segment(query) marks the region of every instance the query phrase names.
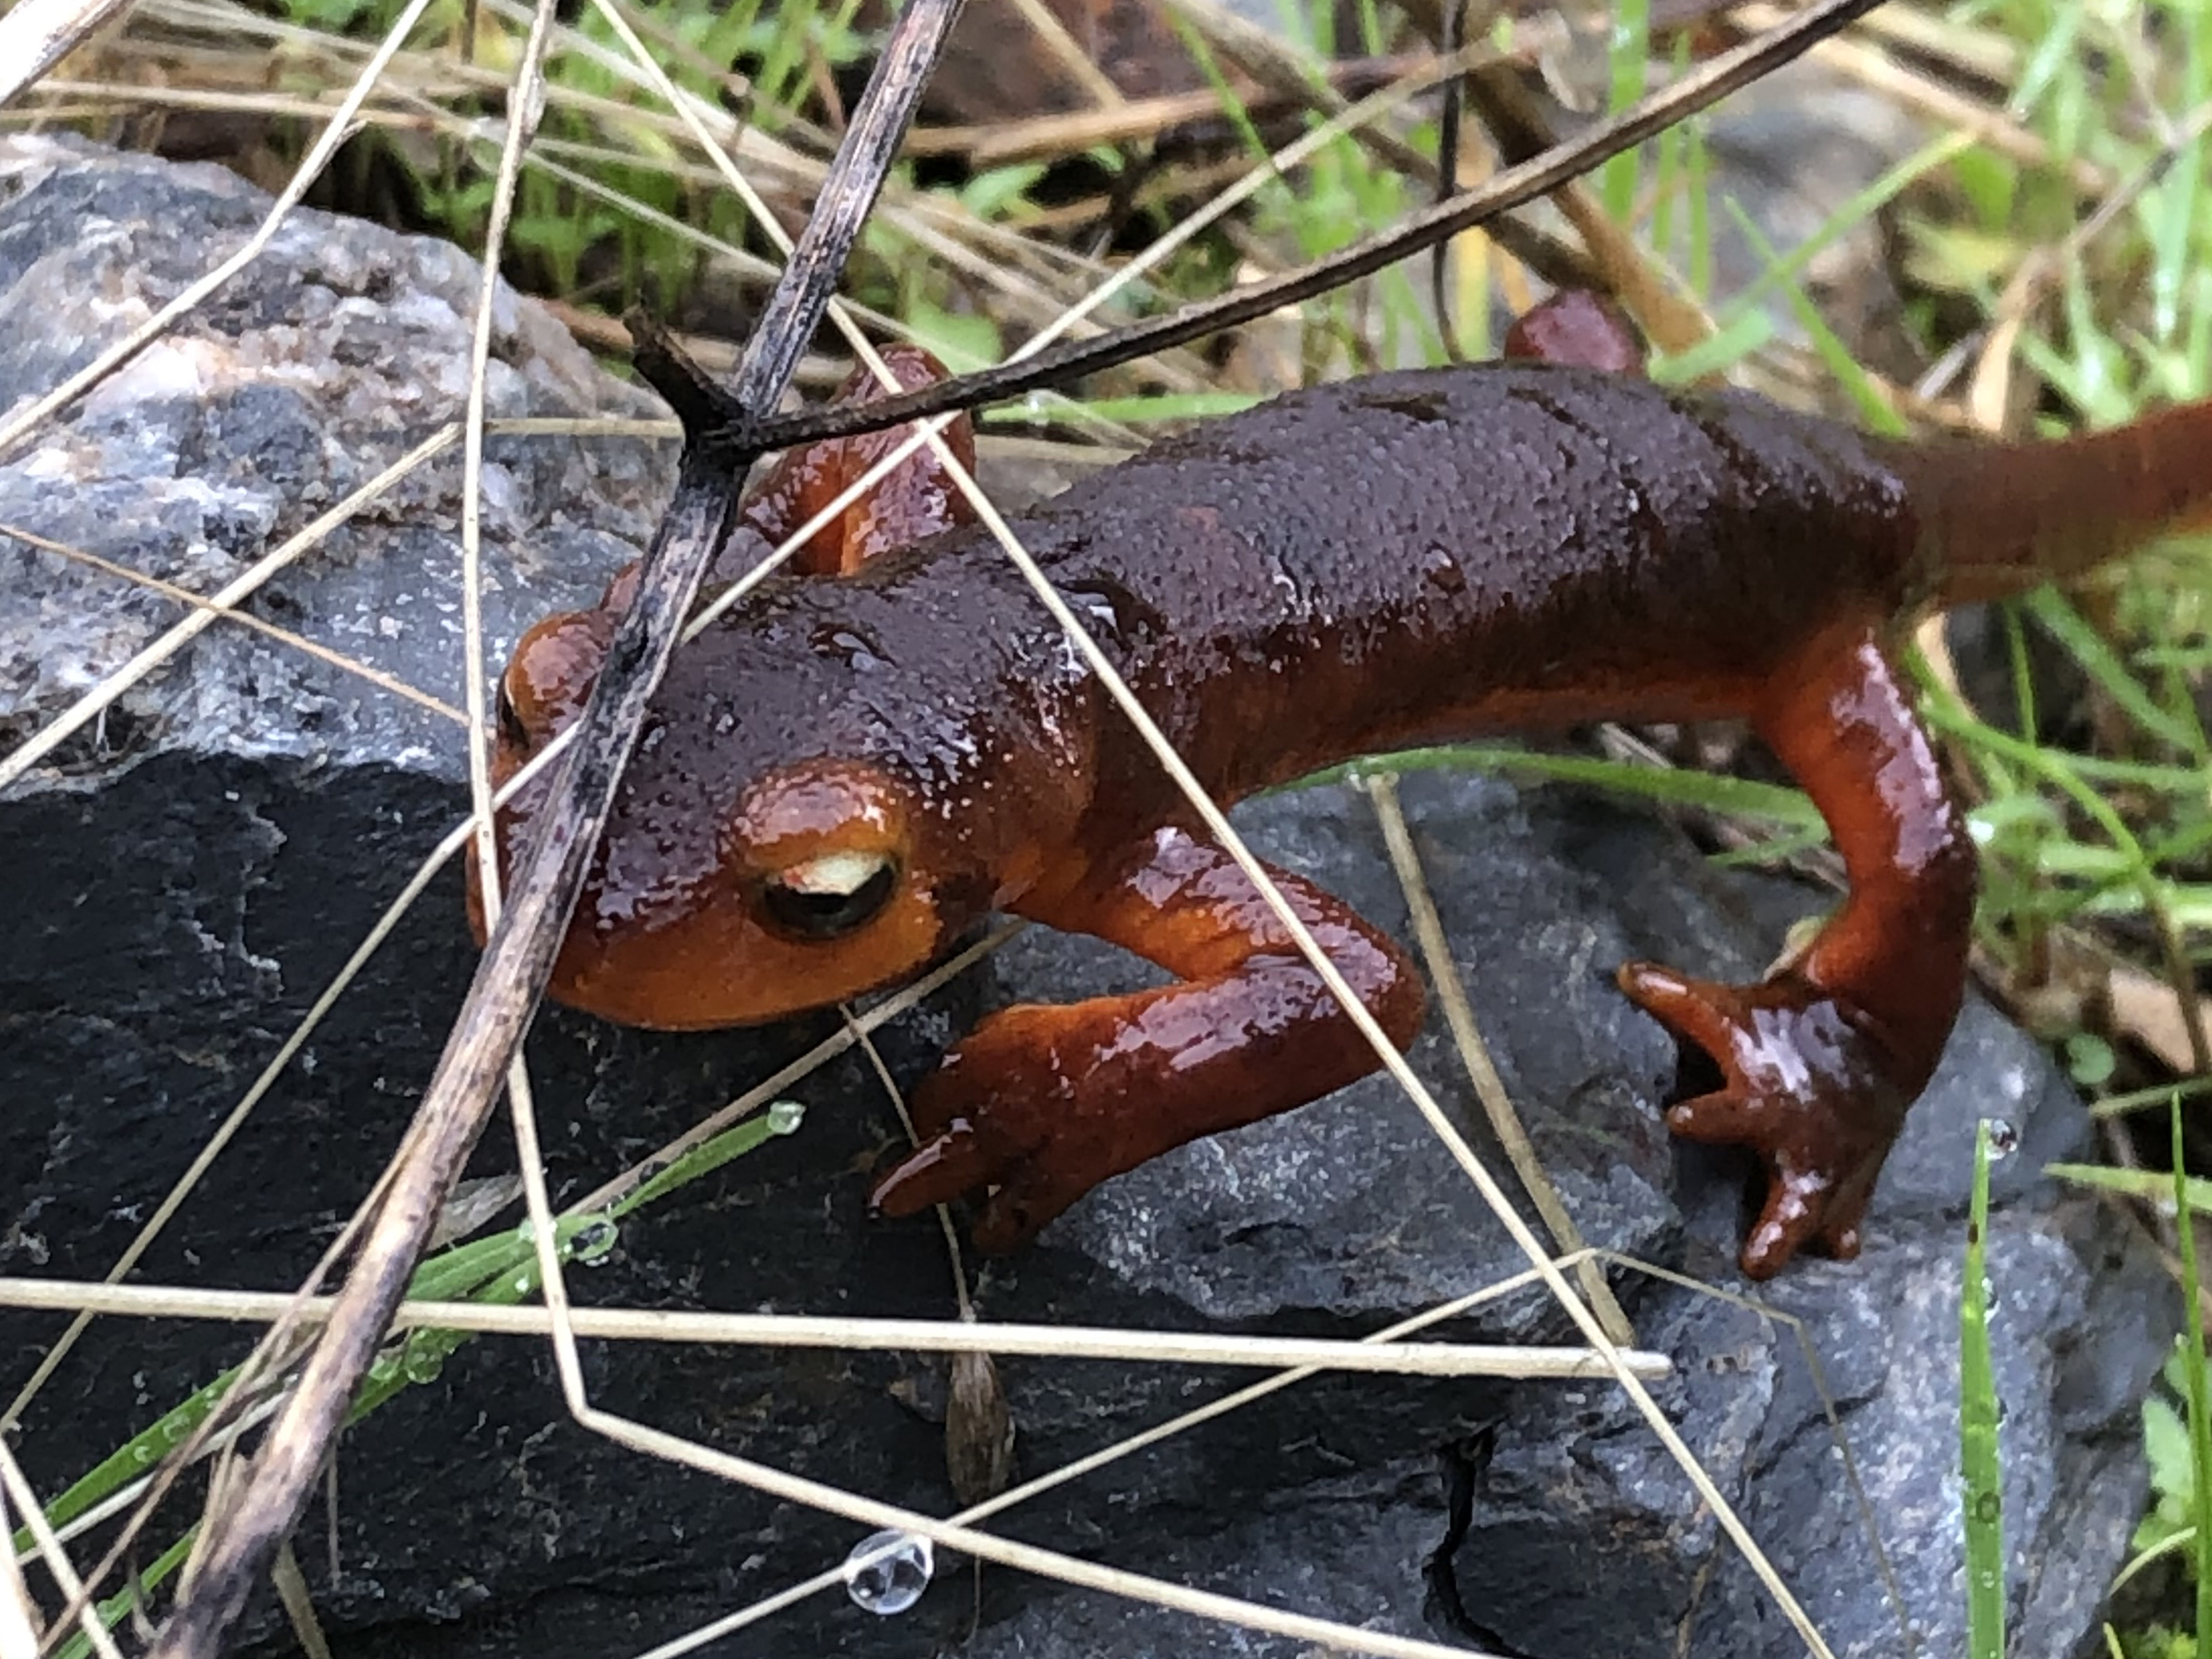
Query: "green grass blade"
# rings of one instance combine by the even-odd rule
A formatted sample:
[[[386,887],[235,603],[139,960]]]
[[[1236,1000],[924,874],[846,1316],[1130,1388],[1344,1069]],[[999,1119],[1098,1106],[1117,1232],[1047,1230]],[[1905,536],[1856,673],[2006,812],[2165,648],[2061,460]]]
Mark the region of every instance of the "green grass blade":
[[[2203,764],[2212,762],[2204,733],[2192,714],[2179,717],[2159,705],[2106,642],[2071,604],[2053,587],[2036,590],[2022,601],[2030,614],[2072,654],[2083,669],[2136,725]]]
[[[2000,1412],[1990,1355],[1989,1325],[1990,1289],[1987,1277],[1987,1243],[1991,1132],[1985,1118],[1978,1124],[1971,1207],[1962,1287],[1960,1362],[1960,1454],[1968,1617],[1968,1651],[1972,1659],[2004,1659],[2006,1589],[1999,1425]]]
[[[794,1102],[781,1101],[688,1152],[610,1206],[610,1217],[617,1220],[690,1181],[696,1180],[736,1158],[754,1150],[770,1139],[796,1132],[803,1119],[803,1109]]]
[[[1895,437],[1908,435],[1907,423],[1893,409],[1790,270],[1785,261],[1732,196],[1723,199],[1726,209],[1762,263],[1763,278],[1781,289],[1814,350],[1839,387],[1850,398],[1862,422],[1874,433]]]
[[[1608,112],[1617,113],[1642,100],[1647,87],[1650,45],[1650,0],[1619,0],[1607,10],[1610,19]],[[1632,148],[1601,164],[1597,191],[1606,214],[1617,224],[1626,228],[1633,215],[1640,175],[1641,151]]]
[[[184,1442],[210,1413],[235,1381],[235,1367],[210,1382],[129,1441],[47,1504],[46,1520],[57,1528],[65,1526],[131,1482],[148,1474],[163,1455]],[[17,1530],[12,1546],[20,1553],[33,1547],[27,1529]]]
[[[1680,353],[1656,356],[1649,368],[1650,378],[1663,386],[1684,386],[1726,373],[1768,343],[1774,333],[1773,321],[1765,311],[1752,310],[1717,328],[1714,333]]]
[[[1764,301],[1775,289],[1796,283],[1821,253],[1845,235],[1874,222],[1894,200],[1929,174],[1946,167],[1975,143],[1971,135],[1954,132],[1935,139],[1839,204],[1814,230],[1784,255],[1762,247],[1767,268],[1720,308],[1715,322],[1724,328],[1747,317],[1763,313]]]
[[[979,411],[984,423],[1030,427],[1042,424],[1088,428],[1103,420],[1133,426],[1211,419],[1249,409],[1264,399],[1255,394],[1234,392],[1193,392],[1164,394],[1093,398],[1074,404],[1032,408],[1019,404]]]
[[[1675,214],[1687,171],[1687,122],[1672,125],[1654,140],[1656,161],[1649,244],[1662,258],[1673,260],[1680,257],[1676,240]],[[1691,42],[1686,31],[1676,37],[1671,55],[1671,70],[1678,78],[1692,67]]]
[[[2205,139],[2201,133],[2177,149],[2164,175],[2145,205],[2151,217],[2153,328],[2159,342],[2172,341],[2180,327],[2185,286],[2199,258],[2198,213],[2203,193]],[[2179,97],[2183,108],[2195,108],[2212,96],[2212,27],[2204,4],[2173,5],[2167,13],[2171,27],[2182,34],[2179,55],[2185,66]]]
[[[2177,1189],[2174,1176],[2166,1172],[2063,1163],[2046,1165],[2046,1174],[2085,1188],[2111,1192],[2145,1203],[2162,1205],[2178,1200],[2186,1206],[2186,1213],[2212,1215],[2212,1180],[2182,1176]],[[2169,1099],[2179,1099],[2170,1090],[2165,1092]]]
[[[1462,769],[1592,787],[1642,799],[1778,823],[1791,829],[1825,830],[1825,824],[1808,795],[1786,787],[1693,771],[1494,746],[1469,744],[1431,747],[1367,757],[1312,774],[1288,787],[1340,780],[1366,773]]]
[[[2191,1207],[2180,1102],[2177,1095],[2170,1103],[2172,1195],[2175,1206],[2187,1332],[2182,1358],[2188,1405],[2194,1488],[2199,1508],[2199,1522],[2196,1528],[2196,1628],[2200,1654],[2212,1640],[2212,1528],[2202,1525],[2202,1506],[2208,1494],[2212,1494],[2212,1405],[2209,1405],[2203,1326],[2194,1219]]]
[[[1703,297],[1713,294],[1716,258],[1710,217],[1711,164],[1701,117],[1683,124],[1687,132],[1686,161],[1687,178],[1687,238],[1689,245],[1687,282],[1691,293]]]

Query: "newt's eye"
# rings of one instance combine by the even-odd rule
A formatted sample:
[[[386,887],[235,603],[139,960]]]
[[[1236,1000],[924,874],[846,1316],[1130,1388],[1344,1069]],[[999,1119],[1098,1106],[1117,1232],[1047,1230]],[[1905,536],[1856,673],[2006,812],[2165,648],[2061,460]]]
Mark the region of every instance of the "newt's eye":
[[[765,916],[777,929],[798,939],[817,941],[836,939],[854,930],[874,917],[890,899],[896,884],[896,865],[885,853],[833,853],[788,867],[764,884],[762,897]]]

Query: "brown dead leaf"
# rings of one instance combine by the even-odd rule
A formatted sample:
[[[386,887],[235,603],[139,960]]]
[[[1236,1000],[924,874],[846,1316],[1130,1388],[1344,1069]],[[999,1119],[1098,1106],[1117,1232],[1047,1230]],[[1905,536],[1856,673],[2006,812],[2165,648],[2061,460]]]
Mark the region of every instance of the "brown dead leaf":
[[[957,1353],[952,1360],[945,1421],[947,1470],[955,1497],[963,1507],[973,1507],[1006,1489],[1012,1474],[1015,1428],[1008,1403],[992,1356],[978,1351]]]
[[[2112,968],[2108,986],[2113,1030],[2135,1039],[2179,1073],[2191,1074],[2196,1070],[2190,1030],[2190,1017],[2182,997],[2169,982],[2139,969],[2123,964]],[[2195,998],[2197,1019],[2212,1025],[2212,999]]]

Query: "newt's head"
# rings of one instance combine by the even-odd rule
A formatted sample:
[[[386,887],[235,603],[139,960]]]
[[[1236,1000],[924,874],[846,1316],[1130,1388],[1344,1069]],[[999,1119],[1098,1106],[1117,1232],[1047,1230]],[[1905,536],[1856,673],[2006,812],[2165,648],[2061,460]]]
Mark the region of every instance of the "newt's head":
[[[770,584],[738,615],[677,651],[624,776],[548,988],[556,1000],[622,1023],[673,1030],[762,1023],[911,977],[1001,899],[1036,878],[1039,829],[1034,812],[1006,813],[1021,783],[1068,763],[979,714],[978,676],[996,680],[1006,666],[967,633],[933,645],[903,599],[872,594],[865,580]],[[599,609],[546,618],[521,640],[499,686],[493,781],[501,786],[579,717],[634,584],[625,571]],[[544,805],[543,785],[529,786],[498,815],[501,869],[509,870]],[[481,939],[483,915],[472,871],[470,915]],[[1066,790],[1042,787],[1047,818]]]

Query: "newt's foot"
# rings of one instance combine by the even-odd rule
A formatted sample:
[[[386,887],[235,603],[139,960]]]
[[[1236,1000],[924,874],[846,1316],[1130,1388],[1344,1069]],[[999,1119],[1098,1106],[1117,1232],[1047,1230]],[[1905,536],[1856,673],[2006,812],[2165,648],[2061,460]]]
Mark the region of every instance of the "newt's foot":
[[[1842,1260],[1854,1257],[1860,1248],[1860,1224],[1881,1169],[1919,1085],[1906,1079],[1848,1003],[1787,970],[1758,985],[1741,988],[1691,980],[1656,964],[1632,962],[1619,970],[1620,986],[1640,1007],[1713,1057],[1724,1076],[1721,1090],[1674,1104],[1667,1115],[1672,1132],[1692,1140],[1745,1146],[1759,1154],[1770,1173],[1766,1203],[1741,1248],[1741,1266],[1752,1278],[1771,1278],[1808,1243]]]
[[[1095,1185],[1143,1160],[1146,1152],[1128,1156],[1127,1103],[1115,1090],[1098,1088],[1100,1055],[1068,1027],[1066,1008],[1016,1006],[988,1017],[948,1053],[939,1068],[917,1087],[909,1103],[921,1145],[875,1184],[870,1207],[890,1216],[905,1216],[981,1189],[993,1188],[973,1228],[974,1243],[985,1254],[1001,1255],[1018,1249]]]

